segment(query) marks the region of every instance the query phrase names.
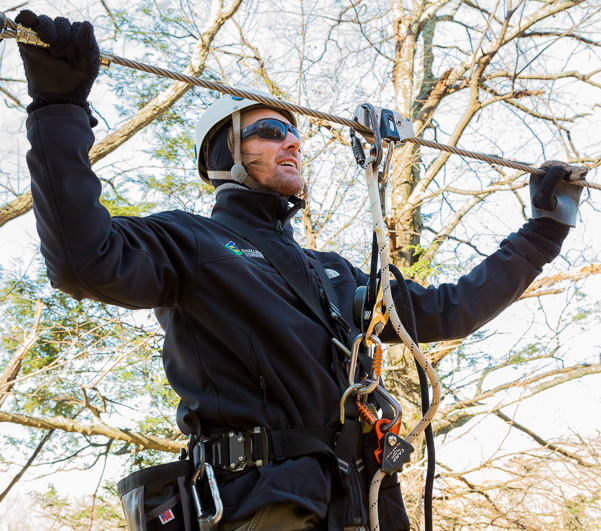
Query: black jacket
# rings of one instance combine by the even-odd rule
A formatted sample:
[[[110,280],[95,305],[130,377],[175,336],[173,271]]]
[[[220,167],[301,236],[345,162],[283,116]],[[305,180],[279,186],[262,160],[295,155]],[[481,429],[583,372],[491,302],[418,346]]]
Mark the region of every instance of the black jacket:
[[[223,426],[246,430],[260,425],[268,429],[336,427],[340,392],[329,369],[330,335],[311,315],[279,274],[255,248],[223,223],[177,210],[144,217],[111,217],[98,200],[102,186],[90,167],[88,153],[94,141],[86,112],[74,105],[52,105],[34,112],[26,123],[32,148],[28,155],[37,226],[51,284],[77,298],[89,298],[129,308],[154,308],[165,333],[163,360],[168,380],[187,406],[197,414],[205,428]],[[524,237],[513,234],[501,243],[500,249],[456,283],[426,288],[408,280],[420,341],[427,342],[464,337],[485,324],[518,298],[549,259]],[[232,214],[276,242],[291,266],[299,269],[316,291],[318,282],[307,261],[307,255],[317,259],[328,271],[346,321],[352,323],[353,297],[358,286],[366,285],[367,276],[337,254],[303,250],[294,241],[289,218],[291,213],[287,201],[275,193],[227,189],[218,195],[214,211]],[[324,518],[330,496],[331,476],[314,457],[304,457],[265,466],[221,487],[227,521],[247,517],[269,503],[288,500]],[[388,329],[384,334],[384,341],[398,341]],[[280,221],[284,231],[276,230]]]

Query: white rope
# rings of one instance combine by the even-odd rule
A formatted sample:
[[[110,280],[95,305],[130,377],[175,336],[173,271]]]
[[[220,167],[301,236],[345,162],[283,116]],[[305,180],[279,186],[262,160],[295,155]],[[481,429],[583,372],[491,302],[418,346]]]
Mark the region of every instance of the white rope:
[[[370,156],[366,162],[366,175],[375,233],[377,239],[381,270],[381,280],[384,302],[394,329],[406,347],[410,350],[417,362],[425,371],[431,384],[433,397],[429,408],[424,416],[404,440],[411,444],[421,434],[434,417],[440,403],[441,394],[439,380],[430,362],[421,351],[419,347],[408,334],[399,317],[394,304],[390,282],[390,274],[388,256],[388,245],[384,221],[382,214],[377,178],[377,172],[373,169],[374,157]],[[380,531],[378,515],[378,496],[381,483],[386,473],[379,469],[374,476],[370,485],[369,498],[369,522],[371,531]]]

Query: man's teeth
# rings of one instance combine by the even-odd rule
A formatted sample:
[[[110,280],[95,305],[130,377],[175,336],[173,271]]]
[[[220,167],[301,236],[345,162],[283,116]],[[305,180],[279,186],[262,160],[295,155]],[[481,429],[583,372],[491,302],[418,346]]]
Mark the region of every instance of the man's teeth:
[[[279,163],[279,165],[289,166],[294,167],[296,167],[294,163],[288,161],[284,161],[284,162]]]

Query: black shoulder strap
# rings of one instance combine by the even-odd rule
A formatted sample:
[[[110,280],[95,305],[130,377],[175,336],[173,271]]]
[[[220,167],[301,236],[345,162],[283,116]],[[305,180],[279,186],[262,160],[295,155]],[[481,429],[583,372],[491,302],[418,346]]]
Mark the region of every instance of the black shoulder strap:
[[[318,319],[321,324],[328,330],[333,337],[338,337],[338,336],[317,298],[297,269],[293,267],[283,259],[274,242],[260,235],[250,227],[236,218],[227,214],[221,213],[213,215],[212,219],[219,221],[234,230],[260,250],[267,259],[284,279],[287,283]]]
[[[326,295],[330,303],[337,307],[338,305],[338,300],[330,280],[322,264],[317,260],[313,258],[308,256],[308,259],[314,269],[320,280],[326,293]]]
[[[308,257],[309,261],[320,280],[325,293],[332,319],[336,322],[340,331],[338,338],[342,340],[343,343],[348,343],[350,339],[349,335],[352,331],[350,326],[344,319],[339,307],[338,299],[330,279],[322,264],[316,259]]]

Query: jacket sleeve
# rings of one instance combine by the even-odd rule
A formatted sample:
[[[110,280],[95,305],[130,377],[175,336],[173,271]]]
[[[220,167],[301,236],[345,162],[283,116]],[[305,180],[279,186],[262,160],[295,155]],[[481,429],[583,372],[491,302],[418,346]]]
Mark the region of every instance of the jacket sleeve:
[[[549,262],[549,257],[544,254],[528,239],[512,232],[500,245],[499,249],[485,259],[468,274],[459,278],[456,284],[447,283],[436,286],[424,287],[415,282],[408,280],[407,284],[415,315],[417,334],[420,342],[429,342],[462,338],[472,333],[501,313],[504,309],[517,300],[534,279],[540,274],[545,263]],[[390,342],[400,341],[389,324],[382,334],[383,340]],[[394,283],[393,290],[395,301],[402,305],[398,284]]]
[[[31,148],[26,156],[32,179],[33,206],[43,254],[52,285],[78,299],[89,298],[130,308],[151,308],[175,304],[187,281],[192,280],[197,248],[194,236],[183,213],[171,212],[145,217],[111,217],[99,201],[102,185],[91,168],[88,153],[94,141],[87,114],[82,108],[67,103],[41,108],[30,115],[27,121],[27,130]]]

